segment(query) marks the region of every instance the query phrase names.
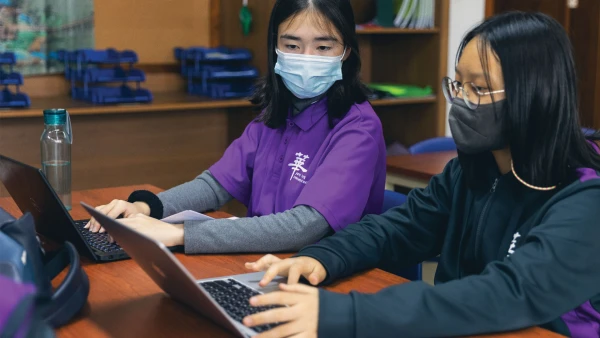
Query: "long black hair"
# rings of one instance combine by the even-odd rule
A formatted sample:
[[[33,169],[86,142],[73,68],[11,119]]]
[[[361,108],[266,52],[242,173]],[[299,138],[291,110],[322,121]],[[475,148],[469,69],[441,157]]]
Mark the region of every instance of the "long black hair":
[[[457,54],[458,61],[465,46],[477,36],[479,54],[489,88],[491,88],[489,79],[487,54],[490,49],[501,65],[506,97],[504,106],[505,122],[504,128],[507,135],[515,170],[522,179],[531,184],[543,187],[565,184],[574,179],[574,168],[585,167],[600,171],[600,157],[586,140],[580,126],[578,112],[576,71],[569,37],[561,25],[549,16],[539,13],[509,12],[489,18],[466,34],[462,41]],[[480,184],[484,178],[480,176],[479,166],[490,159],[491,154],[467,155],[459,152],[459,158],[470,183]]]
[[[277,128],[285,124],[293,94],[285,87],[280,76],[274,73],[274,67],[277,60],[276,49],[278,37],[278,29],[280,24],[290,18],[297,15],[306,10],[315,10],[328,20],[339,32],[343,40],[343,44],[350,52],[349,57],[343,62],[342,69],[343,79],[335,82],[333,86],[327,91],[329,124],[332,128],[334,119],[343,117],[354,103],[363,103],[367,98],[366,89],[359,79],[361,64],[357,39],[355,29],[354,15],[349,0],[278,0],[275,4],[271,13],[268,32],[268,71],[266,76],[258,83],[257,88],[251,99],[252,103],[262,112],[258,119],[271,128]]]

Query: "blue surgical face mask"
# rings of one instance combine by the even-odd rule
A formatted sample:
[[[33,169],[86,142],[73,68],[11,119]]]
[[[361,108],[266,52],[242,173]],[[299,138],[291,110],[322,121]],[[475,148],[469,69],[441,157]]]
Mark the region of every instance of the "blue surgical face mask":
[[[337,81],[342,79],[342,60],[345,54],[345,49],[343,55],[333,57],[286,53],[281,52],[279,49],[275,49],[278,56],[276,64],[274,68],[275,73],[280,75],[286,87],[297,97],[302,99],[315,97],[324,93]]]

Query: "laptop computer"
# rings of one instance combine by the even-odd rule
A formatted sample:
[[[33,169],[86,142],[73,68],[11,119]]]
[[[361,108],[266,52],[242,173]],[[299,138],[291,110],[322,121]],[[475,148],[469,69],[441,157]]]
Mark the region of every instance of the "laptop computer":
[[[278,290],[278,284],[286,280],[282,277],[277,277],[264,288],[257,285],[265,273],[261,272],[251,273],[217,278],[205,279],[196,281],[193,277],[172,253],[162,244],[108,217],[82,202],[82,206],[90,213],[153,280],[159,287],[177,301],[183,303],[199,313],[209,318],[224,328],[241,337],[250,337],[275,327],[276,325],[267,325],[251,328],[244,326],[242,321],[245,316],[277,307],[276,306],[254,307],[249,306],[249,298],[255,295]]]
[[[127,254],[116,244],[110,242],[106,233],[93,233],[83,228],[89,220],[82,220],[74,221],[47,180],[42,170],[27,165],[10,158],[0,155],[0,180],[23,213],[30,212],[34,218],[37,233],[58,243],[68,241],[74,244],[80,254],[84,255],[96,261],[110,261],[128,258]]]

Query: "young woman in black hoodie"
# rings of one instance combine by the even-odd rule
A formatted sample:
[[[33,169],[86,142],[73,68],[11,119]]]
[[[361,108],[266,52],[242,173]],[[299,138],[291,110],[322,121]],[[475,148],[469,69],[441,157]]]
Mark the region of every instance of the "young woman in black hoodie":
[[[450,126],[460,154],[448,164],[443,172],[432,179],[426,188],[412,190],[405,204],[380,215],[370,215],[340,232],[300,251],[296,257],[282,260],[270,255],[246,266],[251,270],[267,270],[262,282],[267,283],[277,275],[288,275],[288,284],[281,286],[282,291],[252,298],[251,305],[283,304],[289,306],[246,317],[245,324],[251,326],[277,322],[284,323],[259,337],[388,337],[461,336],[519,329],[539,325],[556,332],[575,337],[598,337],[600,322],[600,244],[600,178],[600,158],[597,145],[583,135],[578,121],[576,75],[570,42],[561,25],[546,15],[514,12],[490,18],[466,35],[458,52],[455,79],[444,79],[442,83],[447,99],[451,102]],[[363,270],[383,265],[407,267],[438,255],[440,260],[433,287],[418,281],[394,286],[373,294],[340,294],[296,284],[302,275],[313,285],[322,285]]]

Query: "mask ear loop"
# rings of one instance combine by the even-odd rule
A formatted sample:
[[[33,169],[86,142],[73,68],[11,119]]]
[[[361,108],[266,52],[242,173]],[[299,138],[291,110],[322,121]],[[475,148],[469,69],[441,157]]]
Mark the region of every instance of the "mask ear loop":
[[[345,53],[347,49],[346,45],[344,48],[343,54],[341,55],[340,62],[341,62],[345,61],[343,60],[345,55]]]

